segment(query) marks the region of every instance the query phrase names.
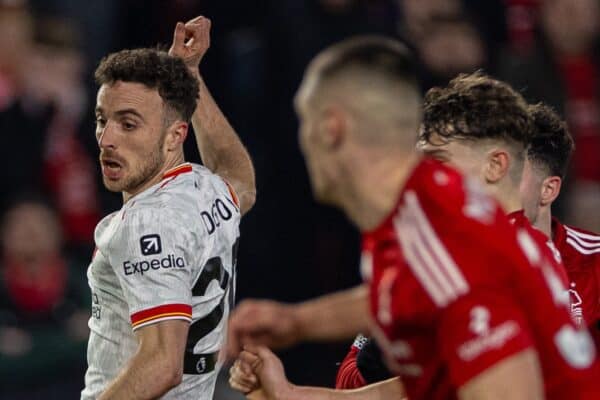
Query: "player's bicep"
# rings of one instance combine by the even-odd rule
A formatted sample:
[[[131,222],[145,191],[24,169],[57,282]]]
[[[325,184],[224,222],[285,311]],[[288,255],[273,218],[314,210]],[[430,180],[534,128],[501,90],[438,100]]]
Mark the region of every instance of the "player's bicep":
[[[497,293],[495,288],[481,288],[459,299],[445,309],[441,316],[438,332],[438,342],[444,358],[448,367],[451,380],[458,387],[490,368],[518,353],[532,347],[533,341],[526,318],[520,308],[507,293]]]
[[[140,352],[152,353],[156,355],[160,355],[159,359],[163,362],[174,368],[183,370],[183,360],[185,348],[189,327],[189,323],[179,320],[167,320],[140,328],[135,333],[139,344]]]
[[[458,394],[459,400],[502,400],[506,399],[517,400],[540,400],[544,399],[543,379],[539,362],[536,352],[530,348],[504,359],[467,382],[459,388]]]

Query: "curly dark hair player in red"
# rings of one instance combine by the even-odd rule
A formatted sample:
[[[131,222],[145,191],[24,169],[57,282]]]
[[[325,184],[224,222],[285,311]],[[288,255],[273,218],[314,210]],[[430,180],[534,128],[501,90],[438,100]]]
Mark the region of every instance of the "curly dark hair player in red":
[[[527,151],[527,157],[521,185],[521,192],[525,213],[532,223],[552,240],[560,253],[569,278],[569,291],[571,299],[571,311],[574,318],[580,324],[586,323],[597,344],[600,344],[600,235],[564,224],[557,218],[552,216],[552,205],[559,195],[569,167],[569,163],[574,149],[574,141],[570,134],[566,123],[549,107],[542,104],[530,105],[530,113],[533,117],[536,129]]]

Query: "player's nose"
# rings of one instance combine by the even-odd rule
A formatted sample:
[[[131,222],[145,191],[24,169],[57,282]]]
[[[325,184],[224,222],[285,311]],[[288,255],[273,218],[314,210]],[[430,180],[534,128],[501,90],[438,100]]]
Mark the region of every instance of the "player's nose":
[[[100,131],[98,135],[98,144],[100,148],[116,148],[116,137],[115,132],[114,125],[111,121],[107,121]]]

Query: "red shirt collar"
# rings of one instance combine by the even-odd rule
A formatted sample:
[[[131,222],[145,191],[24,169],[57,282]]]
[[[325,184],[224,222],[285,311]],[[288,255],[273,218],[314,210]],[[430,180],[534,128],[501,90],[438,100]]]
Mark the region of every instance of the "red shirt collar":
[[[556,244],[561,243],[566,241],[566,230],[564,226],[556,217],[552,217],[551,229],[553,242]]]
[[[510,223],[515,224],[516,222],[520,222],[521,223],[525,217],[524,210],[520,210],[509,213],[507,216],[510,222]]]

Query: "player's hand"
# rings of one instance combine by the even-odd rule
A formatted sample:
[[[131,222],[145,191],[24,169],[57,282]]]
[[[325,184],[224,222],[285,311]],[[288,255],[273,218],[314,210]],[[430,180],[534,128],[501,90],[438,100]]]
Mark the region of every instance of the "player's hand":
[[[280,348],[287,347],[297,342],[299,338],[296,319],[293,306],[288,305],[268,300],[245,300],[238,305],[231,315],[228,328],[227,354],[230,359],[236,358],[244,345],[263,345],[273,348]]]
[[[246,346],[244,351],[241,352],[237,362],[239,367],[239,371],[246,371],[251,370],[253,374],[257,377],[259,384],[258,388],[249,393],[246,393],[247,398],[251,400],[266,400],[287,399],[293,390],[293,386],[286,378],[283,366],[278,357],[267,348],[263,346]],[[235,385],[240,384],[236,380]],[[236,386],[231,386],[237,390]]]
[[[170,55],[182,58],[188,68],[194,76],[198,75],[198,67],[203,57],[210,46],[210,33],[211,21],[203,16],[199,16],[185,23],[178,22],[175,28],[173,42],[169,50]]]
[[[229,370],[230,377],[229,378],[229,383],[232,388],[245,394],[260,389],[260,385],[257,377],[254,372],[261,360],[255,355],[250,353],[237,359]]]

